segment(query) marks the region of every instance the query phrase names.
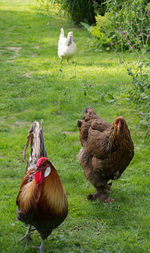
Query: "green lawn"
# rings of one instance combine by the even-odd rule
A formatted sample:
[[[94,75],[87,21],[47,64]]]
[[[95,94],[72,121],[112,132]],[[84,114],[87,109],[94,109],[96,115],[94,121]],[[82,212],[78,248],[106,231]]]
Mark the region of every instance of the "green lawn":
[[[112,52],[101,52],[89,50],[89,46],[91,38],[87,31],[76,27],[58,12],[52,9],[48,13],[37,8],[36,1],[26,0],[0,0],[0,137],[0,253],[33,253],[37,251],[31,245],[40,245],[40,239],[37,232],[33,232],[33,242],[26,250],[23,242],[18,241],[24,234],[26,229],[23,224],[16,220],[16,206],[15,202],[21,181],[24,175],[26,165],[23,161],[23,151],[29,128],[34,120],[44,120],[44,132],[46,148],[50,159],[55,165],[60,175],[67,193],[69,204],[69,213],[64,223],[53,232],[46,242],[45,253],[80,253],[145,253],[150,252],[150,154],[149,140],[144,138],[145,130],[139,127],[139,116],[130,103],[119,101],[115,102],[111,101],[109,94],[118,96],[121,90],[127,90],[131,85],[131,80],[116,54]],[[93,107],[99,116],[111,123],[117,115],[123,115],[127,121],[135,146],[135,154],[134,158],[120,179],[113,183],[111,195],[115,200],[111,205],[87,201],[86,196],[95,190],[84,177],[83,172],[76,158],[81,146],[79,140],[79,135],[76,123],[82,116],[82,112],[87,107]],[[57,55],[57,45],[61,26],[65,28],[65,34],[72,29],[78,48],[75,58],[76,64],[67,64],[65,60],[62,67],[60,61]],[[120,54],[121,58],[126,58],[128,63],[135,64],[138,58],[137,54],[125,53]]]

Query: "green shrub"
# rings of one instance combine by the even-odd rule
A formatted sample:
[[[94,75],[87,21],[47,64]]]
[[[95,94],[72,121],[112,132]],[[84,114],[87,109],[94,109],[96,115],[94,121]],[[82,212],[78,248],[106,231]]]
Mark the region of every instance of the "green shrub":
[[[65,10],[76,24],[80,24],[80,22],[85,22],[89,24],[94,24],[95,22],[95,16],[97,11],[99,11],[103,16],[105,9],[105,3],[104,5],[105,0],[66,0],[55,0],[61,7],[64,11]]]
[[[115,1],[106,0],[107,5],[107,9],[104,17],[100,15],[97,15],[96,20],[96,26],[91,28],[90,31],[95,37],[95,46],[100,47],[115,48],[119,50],[123,50],[127,49],[130,50],[139,49],[143,49],[148,50],[150,45],[150,28],[149,24],[150,20],[150,5],[147,1],[143,0],[139,0],[119,1],[115,0]]]
[[[148,62],[144,63],[144,62],[139,61],[136,67],[127,69],[128,73],[132,78],[132,82],[133,86],[131,90],[128,93],[128,99],[135,104],[141,119],[141,124],[147,127],[148,129],[149,134],[150,132],[150,63]]]
[[[113,33],[112,35],[111,20],[110,21],[109,16],[106,12],[105,16],[97,15],[96,18],[96,26],[91,26],[89,30],[95,37],[95,44],[97,48],[106,47],[112,47],[113,43],[112,39]]]
[[[78,24],[82,21],[84,21],[91,24],[94,23],[95,19],[93,3],[93,1],[89,0],[58,0],[58,4],[59,2],[64,10],[65,9],[72,18],[74,22]]]
[[[41,5],[42,6],[43,4],[46,8],[51,4],[52,4],[58,8],[65,11],[65,13],[66,13],[71,17],[75,24],[80,24],[81,22],[85,22],[88,24],[95,24],[96,18],[95,20],[95,15],[98,13],[102,15],[104,15],[106,7],[105,0],[37,0],[35,1]]]

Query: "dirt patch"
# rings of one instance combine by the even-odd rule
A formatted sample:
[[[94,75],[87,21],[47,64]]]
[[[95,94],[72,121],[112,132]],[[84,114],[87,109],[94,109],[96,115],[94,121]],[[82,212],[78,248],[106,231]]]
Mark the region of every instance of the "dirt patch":
[[[65,131],[63,133],[70,136],[74,133],[73,132]]]
[[[14,52],[13,58],[15,58],[19,56],[19,51],[23,48],[21,47],[7,47],[7,50],[11,51],[15,51]]]
[[[32,78],[31,74],[33,73],[31,72],[27,72],[29,73],[25,73],[22,75],[23,77]]]
[[[34,48],[40,50],[40,46],[36,46],[38,45],[34,46]]]

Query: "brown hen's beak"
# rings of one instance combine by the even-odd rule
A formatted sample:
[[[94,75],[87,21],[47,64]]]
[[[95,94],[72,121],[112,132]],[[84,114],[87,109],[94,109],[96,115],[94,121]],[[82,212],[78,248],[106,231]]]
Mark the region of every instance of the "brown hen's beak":
[[[119,120],[117,127],[120,128],[121,126],[121,120]]]
[[[120,119],[117,125],[117,134],[119,134],[120,129],[121,125],[121,121]]]

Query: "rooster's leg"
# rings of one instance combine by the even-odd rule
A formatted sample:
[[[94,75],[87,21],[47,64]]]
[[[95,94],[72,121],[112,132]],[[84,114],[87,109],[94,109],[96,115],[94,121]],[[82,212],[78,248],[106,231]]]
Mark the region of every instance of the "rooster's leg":
[[[26,240],[26,244],[25,247],[27,247],[30,240],[32,240],[31,235],[31,231],[32,231],[36,230],[31,228],[33,227],[30,225],[29,226],[24,237],[23,237],[19,240],[21,241],[25,239]]]
[[[38,246],[32,246],[40,251],[38,252],[40,253],[44,253],[44,241],[45,240],[41,239],[41,244],[38,248]]]

